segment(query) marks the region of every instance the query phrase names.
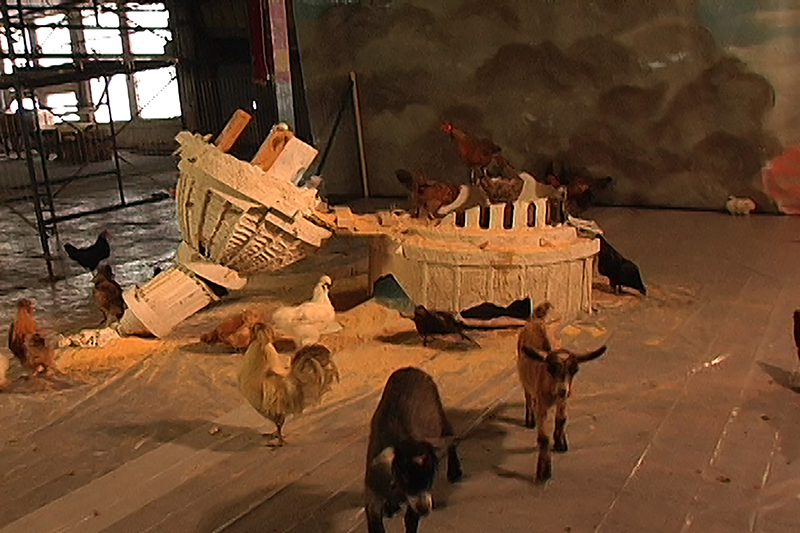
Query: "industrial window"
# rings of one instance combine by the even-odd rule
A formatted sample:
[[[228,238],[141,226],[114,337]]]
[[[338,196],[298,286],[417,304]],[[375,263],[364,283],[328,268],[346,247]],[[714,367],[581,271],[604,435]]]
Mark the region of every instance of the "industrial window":
[[[110,78],[110,82],[108,88],[110,99],[111,115],[114,121],[125,121],[130,120],[131,116],[128,98],[126,79],[124,75],[118,74]],[[101,104],[106,102],[104,94],[106,90],[106,83],[104,79],[94,79],[90,82],[92,101],[96,109],[94,113],[96,121],[100,123],[109,123],[109,111],[107,106]]]
[[[35,20],[35,31],[29,33],[12,30],[10,39],[14,52],[21,56],[34,54],[33,60],[41,67],[50,67],[62,64],[89,62],[96,58],[157,59],[166,53],[166,48],[172,37],[169,27],[169,14],[163,3],[150,3],[128,2],[122,7],[120,2],[94,2],[91,9],[82,9],[70,15],[64,14],[46,15]],[[73,120],[76,113],[105,124],[112,118],[116,121],[126,121],[138,116],[144,119],[175,118],[181,114],[176,71],[173,66],[138,72],[131,75],[118,74],[111,77],[108,89],[104,78],[91,79],[89,83],[91,101],[81,105],[92,105],[94,109],[77,109],[78,103],[67,102],[67,92],[61,87],[54,89],[60,92],[51,99],[46,90],[39,92],[44,107],[60,108],[55,114],[64,116],[61,120]],[[2,70],[11,74],[13,65],[11,59],[3,59]],[[5,53],[10,50],[4,34],[0,34],[0,47]],[[17,67],[25,67],[26,59],[16,59]],[[6,98],[5,109],[11,109],[12,100]],[[104,104],[110,101],[111,112]]]
[[[63,57],[42,58],[38,60],[39,66],[46,67],[73,62],[71,56],[72,52],[69,29],[65,27],[58,27],[68,24],[67,15],[61,14],[39,18],[34,22],[39,27],[35,30],[36,40],[36,45],[42,54],[62,55]]]
[[[53,113],[55,123],[66,121],[79,121],[78,110],[78,100],[75,92],[66,92],[64,93],[56,93],[48,95],[45,99],[46,106]]]

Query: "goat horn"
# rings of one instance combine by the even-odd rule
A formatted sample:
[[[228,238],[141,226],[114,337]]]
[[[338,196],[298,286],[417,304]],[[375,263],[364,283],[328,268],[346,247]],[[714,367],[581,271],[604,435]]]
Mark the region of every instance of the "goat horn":
[[[602,356],[607,350],[607,346],[603,345],[602,347],[594,351],[584,354],[578,355],[577,353],[575,356],[579,363],[582,363],[596,359]]]
[[[522,353],[529,358],[534,360],[543,362],[546,358],[546,352],[541,351],[531,347],[522,345],[521,349]]]

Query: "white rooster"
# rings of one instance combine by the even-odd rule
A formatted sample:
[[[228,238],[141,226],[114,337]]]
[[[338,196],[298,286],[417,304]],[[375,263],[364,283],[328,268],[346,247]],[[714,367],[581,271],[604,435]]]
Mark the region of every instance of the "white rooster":
[[[269,434],[264,436],[277,438],[277,445],[282,446],[285,442],[282,430],[288,416],[300,414],[309,407],[320,403],[322,396],[331,390],[334,381],[339,382],[339,374],[329,349],[318,344],[301,348],[292,358],[278,353],[273,345],[274,335],[270,327],[263,324],[255,324],[252,329],[254,339],[246,351],[238,379],[239,389],[246,399],[261,415],[274,423],[277,430],[275,434]]]
[[[276,310],[272,316],[272,320],[275,326],[295,341],[300,348],[317,343],[321,335],[325,333],[331,333],[341,330],[341,326],[335,319],[335,311],[329,297],[329,291],[333,281],[329,276],[323,275],[315,287],[311,300],[294,307],[282,307]]]

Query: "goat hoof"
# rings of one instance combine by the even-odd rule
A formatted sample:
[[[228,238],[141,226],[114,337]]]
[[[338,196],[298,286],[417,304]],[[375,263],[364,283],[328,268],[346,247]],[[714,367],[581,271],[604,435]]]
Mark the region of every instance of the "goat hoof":
[[[448,481],[451,483],[455,483],[461,481],[463,477],[463,473],[460,467],[459,469],[448,469],[447,474]]]
[[[525,427],[531,429],[535,428],[536,426],[535,420],[530,420],[532,421],[526,421],[525,423]]]
[[[546,482],[551,479],[552,475],[552,470],[550,465],[537,470],[536,479],[536,483],[541,484]]]
[[[568,451],[568,444],[566,440],[562,440],[564,441],[556,441],[553,446],[553,451],[556,452],[560,453],[564,453]]]

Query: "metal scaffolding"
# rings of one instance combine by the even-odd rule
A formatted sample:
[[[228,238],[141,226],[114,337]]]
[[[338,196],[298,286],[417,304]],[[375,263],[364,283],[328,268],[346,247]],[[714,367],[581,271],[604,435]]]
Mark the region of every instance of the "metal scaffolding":
[[[164,29],[131,24],[127,13],[139,10],[144,2],[128,3],[120,0],[113,2],[62,2],[55,6],[0,0],[0,14],[5,45],[0,56],[6,65],[0,79],[1,104],[9,94],[17,103],[17,112],[10,117],[9,137],[3,144],[10,144],[16,157],[25,158],[29,183],[17,197],[1,199],[10,207],[10,201],[31,197],[35,216],[35,224],[29,222],[23,214],[12,208],[12,212],[34,227],[38,233],[50,281],[56,280],[49,240],[57,235],[57,224],[64,221],[164,200],[169,197],[165,191],[134,200],[126,198],[121,163],[124,159],[119,153],[117,139],[120,133],[139,116],[143,108],[137,105],[133,85],[133,73],[175,65],[176,58],[163,54],[132,54],[129,37],[131,33]],[[87,135],[73,124],[80,142],[77,149],[86,161],[70,176],[59,180],[61,189],[77,179],[107,175],[115,176],[119,193],[118,201],[112,204],[65,214],[56,213],[54,185],[50,170],[53,147],[44,136],[40,116],[43,110],[51,111],[37,96],[37,91],[65,84],[77,84],[78,112],[96,126],[93,115],[101,107],[107,108],[109,134]],[[126,74],[132,119],[118,128],[113,119],[109,86],[112,76]],[[36,30],[49,27],[69,29],[72,48],[71,54],[44,53],[36,42]],[[85,31],[119,31],[122,54],[87,54],[84,38]],[[83,172],[92,156],[102,158],[107,154],[113,162],[113,170],[88,173]],[[92,104],[88,81],[96,79],[105,81],[103,93],[96,104]],[[110,12],[118,16],[119,26],[101,25],[100,14]],[[53,14],[64,15],[62,24],[38,24],[37,20]],[[71,62],[50,66],[42,66],[43,60],[70,59]],[[84,15],[88,12],[93,13],[94,17]]]

